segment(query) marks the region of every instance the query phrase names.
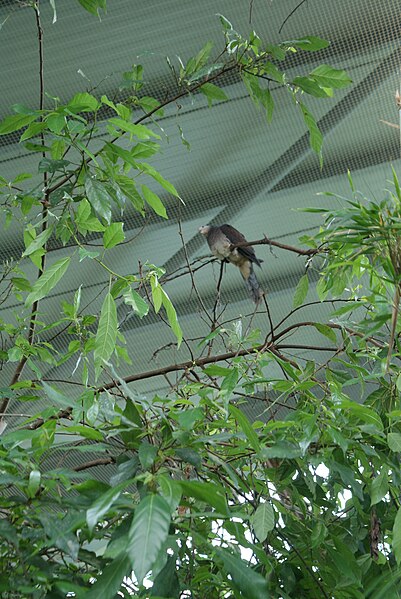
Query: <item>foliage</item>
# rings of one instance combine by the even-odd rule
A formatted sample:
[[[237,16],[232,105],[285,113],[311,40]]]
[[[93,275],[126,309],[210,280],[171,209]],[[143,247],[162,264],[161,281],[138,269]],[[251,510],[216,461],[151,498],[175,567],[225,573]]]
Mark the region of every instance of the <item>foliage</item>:
[[[109,265],[110,251],[126,240],[123,223],[124,210],[155,219],[167,219],[172,201],[180,202],[179,192],[150,163],[163,144],[156,118],[170,102],[202,92],[209,104],[227,99],[224,89],[216,85],[227,72],[237,73],[269,122],[273,116],[274,84],[287,89],[311,134],[311,146],[321,158],[322,137],[304,98],[308,95],[323,99],[350,82],[346,74],[324,64],[291,80],[280,68],[288,53],[323,50],[328,42],[312,36],[275,45],[264,43],[253,31],[247,40],[221,15],[225,46],[216,60],[209,42],[188,62],[169,63],[175,87],[173,95],[164,101],[146,95],[141,64],[124,73],[120,101],[88,92],[77,94],[65,104],[56,99],[51,109],[18,106],[0,125],[1,135],[21,132],[20,142],[38,158],[39,183],[31,173],[21,173],[12,182],[1,178],[2,206],[7,226],[23,225],[24,250],[16,263],[6,264],[0,284],[3,305],[12,294],[21,308],[15,321],[0,320],[3,366],[15,365],[11,383],[1,389],[3,422],[12,403],[25,400],[33,415],[0,436],[1,487],[0,510],[0,591],[3,597],[118,597],[216,597],[379,598],[400,595],[401,523],[399,458],[401,450],[398,309],[401,269],[399,234],[401,192],[396,175],[385,200],[376,204],[358,194],[350,177],[352,199],[338,198],[338,210],[322,210],[326,224],[315,238],[303,238],[321,275],[315,299],[306,272],[296,288],[291,312],[267,330],[242,333],[241,323],[224,323],[215,308],[208,314],[211,325],[203,340],[190,344],[164,286],[165,273],[158,265],[145,264],[137,274],[116,273]],[[176,386],[163,396],[145,397],[136,393],[133,383],[142,373],[123,378],[119,374],[119,359],[130,363],[116,309],[121,301],[139,318],[155,317],[168,322],[176,343],[191,347],[193,360],[169,365],[170,371],[183,373]],[[81,267],[89,259],[106,273],[99,309],[82,305],[81,286],[60,303],[60,319],[53,323],[41,303],[73,267],[81,280]],[[76,398],[68,381],[45,381],[42,366],[58,367],[69,359],[75,360],[74,381],[80,390]],[[337,307],[324,323],[301,319],[308,306],[323,302]],[[309,327],[322,339],[318,351],[293,343],[290,335]],[[243,409],[249,399],[260,402],[263,417],[251,423]],[[106,0],[78,0],[93,15],[105,10]],[[51,247],[71,246],[67,256],[48,263]],[[63,351],[54,343],[61,331],[67,331],[71,343]],[[26,262],[33,263],[41,276],[30,281],[24,271]],[[44,411],[34,409],[38,396],[49,399]],[[309,359],[293,357],[299,348],[310,350]],[[102,245],[94,251],[86,241],[94,238]],[[105,384],[105,370],[113,381]]]

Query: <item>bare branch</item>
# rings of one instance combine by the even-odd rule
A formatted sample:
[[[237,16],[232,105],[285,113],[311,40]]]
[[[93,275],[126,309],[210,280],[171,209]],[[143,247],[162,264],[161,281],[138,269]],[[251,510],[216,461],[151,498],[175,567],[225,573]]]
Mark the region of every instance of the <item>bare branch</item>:
[[[291,17],[307,0],[301,0],[297,5],[287,16],[284,20],[282,24],[279,29],[278,33],[280,34],[286,23]]]
[[[194,276],[193,272],[189,258],[187,249],[182,228],[181,207],[181,203],[178,199],[178,210],[179,216],[178,221],[179,233],[181,240],[182,246],[184,253],[186,263],[191,280],[192,287],[198,299],[200,305],[206,317],[212,320],[205,305],[196,285]]]
[[[106,458],[101,458],[87,462],[78,466],[72,469],[75,471],[78,472],[92,468],[97,466],[110,464],[115,463],[115,459],[111,456]]]
[[[278,242],[270,239],[265,236],[263,239],[252,241],[241,242],[236,244],[232,244],[230,249],[253,246],[256,245],[268,245],[296,253],[299,255],[309,256],[313,256],[324,251],[320,248],[314,248],[304,249],[289,245]]]

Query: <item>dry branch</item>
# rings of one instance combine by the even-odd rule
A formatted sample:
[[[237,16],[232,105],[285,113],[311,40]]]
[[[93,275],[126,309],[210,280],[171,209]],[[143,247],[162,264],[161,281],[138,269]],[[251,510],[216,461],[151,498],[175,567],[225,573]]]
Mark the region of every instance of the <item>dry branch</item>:
[[[286,244],[281,243],[270,239],[265,236],[264,238],[259,240],[242,242],[235,244],[231,244],[231,249],[242,247],[247,247],[257,245],[268,245],[296,253],[299,255],[313,256],[324,251],[323,249],[319,248],[314,248],[304,249],[293,246]]]

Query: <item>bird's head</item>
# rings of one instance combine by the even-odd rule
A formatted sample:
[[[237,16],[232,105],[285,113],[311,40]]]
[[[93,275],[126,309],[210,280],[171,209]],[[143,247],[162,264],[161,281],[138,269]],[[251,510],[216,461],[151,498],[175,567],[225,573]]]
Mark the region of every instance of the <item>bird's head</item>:
[[[199,228],[199,232],[204,235],[207,235],[209,232],[211,228],[211,226],[209,225],[205,225],[200,227]]]

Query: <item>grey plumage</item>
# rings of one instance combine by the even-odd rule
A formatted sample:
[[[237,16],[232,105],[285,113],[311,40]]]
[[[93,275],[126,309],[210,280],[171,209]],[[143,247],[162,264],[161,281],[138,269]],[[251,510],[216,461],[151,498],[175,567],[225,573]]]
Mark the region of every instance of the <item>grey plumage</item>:
[[[253,263],[260,267],[262,260],[258,259],[252,246],[240,247],[231,249],[233,245],[246,241],[245,237],[235,228],[227,224],[219,226],[202,226],[199,230],[201,234],[205,235],[209,246],[213,254],[222,261],[230,262],[239,268],[246,287],[255,303],[258,303],[263,294],[253,268]]]

